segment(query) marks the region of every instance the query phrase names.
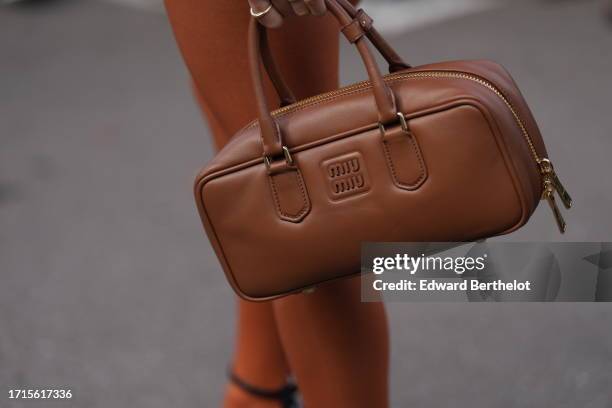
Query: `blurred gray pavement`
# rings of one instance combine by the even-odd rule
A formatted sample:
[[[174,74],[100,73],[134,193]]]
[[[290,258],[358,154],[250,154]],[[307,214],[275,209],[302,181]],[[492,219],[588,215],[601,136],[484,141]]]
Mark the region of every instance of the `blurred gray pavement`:
[[[192,176],[213,154],[207,130],[191,97],[188,78],[164,16],[91,0],[59,0],[30,7],[0,7],[0,407],[158,408],[218,406],[232,344],[234,300],[200,225],[191,194]],[[394,407],[502,407],[612,408],[612,305],[601,304],[394,304],[388,306],[392,328],[392,398]],[[612,160],[612,105],[612,28],[603,20],[600,1],[519,2],[404,33],[391,40],[411,63],[462,58],[490,58],[505,64],[514,75],[536,115],[560,174],[576,201],[575,209],[566,213],[570,228],[564,240],[612,240]],[[70,402],[8,401],[8,388],[71,388],[75,396]],[[527,227],[506,239],[560,240],[549,211],[543,204]],[[353,50],[342,47],[342,81],[351,82],[365,77]]]

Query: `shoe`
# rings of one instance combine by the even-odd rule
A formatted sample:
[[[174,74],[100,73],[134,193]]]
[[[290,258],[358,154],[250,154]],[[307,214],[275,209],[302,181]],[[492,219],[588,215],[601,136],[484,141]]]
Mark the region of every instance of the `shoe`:
[[[282,404],[282,408],[298,408],[300,407],[297,396],[297,386],[291,381],[281,388],[276,390],[272,390],[262,389],[247,383],[230,371],[228,374],[229,380],[235,385],[247,393],[260,398],[275,400]]]

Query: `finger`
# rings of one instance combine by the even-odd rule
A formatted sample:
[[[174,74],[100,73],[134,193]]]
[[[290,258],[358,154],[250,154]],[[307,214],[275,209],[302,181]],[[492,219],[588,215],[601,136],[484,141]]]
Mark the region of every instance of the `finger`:
[[[307,7],[312,15],[322,15],[326,13],[326,9],[325,0],[304,0]]]
[[[274,28],[278,27],[282,25],[283,19],[282,15],[271,4],[269,0],[249,0],[249,4],[251,8],[254,13],[265,13],[258,17],[256,17],[259,22],[263,25],[270,28]],[[265,11],[269,9],[266,13]]]
[[[289,0],[295,14],[299,16],[304,16],[302,15],[310,14],[310,12],[303,0]]]
[[[272,4],[275,9],[285,18],[289,16],[295,15],[289,1],[285,0],[272,0]]]

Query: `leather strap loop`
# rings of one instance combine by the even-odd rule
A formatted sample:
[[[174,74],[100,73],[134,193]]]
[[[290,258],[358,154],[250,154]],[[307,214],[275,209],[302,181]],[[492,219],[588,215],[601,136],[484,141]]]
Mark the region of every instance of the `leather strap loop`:
[[[351,23],[345,26],[341,30],[341,32],[350,43],[354,43],[362,37],[366,33],[362,28],[357,20],[353,20]]]
[[[405,62],[403,60],[395,51],[387,41],[379,33],[373,25],[366,31],[366,35],[371,42],[382,56],[384,57],[388,64],[388,69],[390,73],[396,72],[402,70],[411,68],[411,66]],[[360,10],[356,9],[348,0],[336,0],[338,4],[342,6],[345,10],[352,18],[356,18]]]
[[[356,22],[357,20],[362,28],[363,28],[364,32],[367,32],[371,30],[373,26],[373,19],[362,9],[358,9],[356,15],[353,17]]]
[[[360,26],[358,20],[353,20],[351,23],[343,27],[341,30],[342,33],[349,42],[352,43],[356,42],[359,39],[365,34],[364,30]]]
[[[350,43],[354,43],[366,34],[372,27],[373,20],[360,8],[357,13],[352,22],[342,28],[341,31]]]

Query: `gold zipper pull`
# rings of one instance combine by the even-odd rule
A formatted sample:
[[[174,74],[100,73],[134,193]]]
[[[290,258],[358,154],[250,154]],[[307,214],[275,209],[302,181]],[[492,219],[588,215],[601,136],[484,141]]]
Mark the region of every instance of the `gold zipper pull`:
[[[571,197],[559,179],[557,175],[553,169],[552,176],[552,180],[554,184],[555,188],[555,189],[559,195],[566,209],[570,209],[572,206],[572,199]]]
[[[539,162],[540,168],[542,173],[544,177],[549,177],[549,179],[552,183],[555,191],[558,193],[561,200],[566,209],[570,209],[572,206],[572,199],[558,177],[550,160],[546,158],[542,158]]]
[[[544,189],[542,197],[544,199],[546,199],[552,211],[559,229],[562,234],[566,231],[566,223],[557,205],[554,194],[555,190],[554,182],[549,175],[546,175],[544,181]]]

